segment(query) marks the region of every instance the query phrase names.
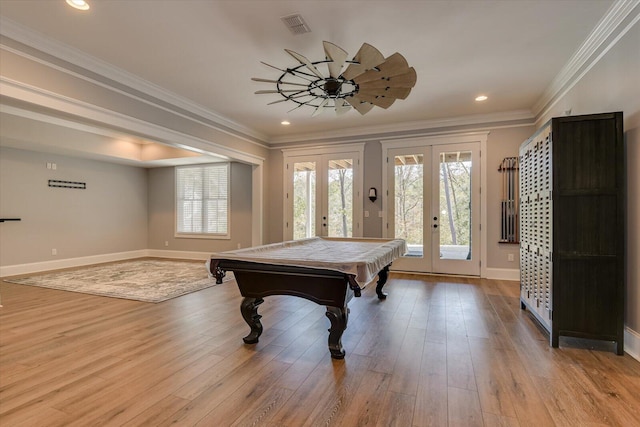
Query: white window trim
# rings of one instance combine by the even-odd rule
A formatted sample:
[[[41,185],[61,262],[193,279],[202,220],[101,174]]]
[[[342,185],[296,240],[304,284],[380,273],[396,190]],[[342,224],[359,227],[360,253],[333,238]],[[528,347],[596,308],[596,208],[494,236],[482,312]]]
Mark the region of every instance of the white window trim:
[[[220,165],[220,163],[213,163],[182,166],[176,166],[174,169],[174,184],[175,188],[174,199],[174,237],[177,238],[200,239],[221,240],[231,240],[231,162],[224,162],[227,167],[227,233],[223,234],[205,233],[192,233],[178,232],[178,172],[177,174],[178,169],[199,168],[214,165]]]

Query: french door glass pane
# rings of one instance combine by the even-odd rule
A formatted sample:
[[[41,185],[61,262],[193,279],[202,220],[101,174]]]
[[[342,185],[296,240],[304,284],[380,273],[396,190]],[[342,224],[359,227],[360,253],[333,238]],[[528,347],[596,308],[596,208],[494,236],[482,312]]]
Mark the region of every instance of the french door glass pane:
[[[299,163],[294,163],[293,190],[293,239],[300,239],[315,236],[316,198],[316,162],[301,162]]]
[[[439,171],[439,201],[440,207],[439,218],[439,237],[440,259],[449,259],[460,260],[471,259],[471,170],[472,164],[470,151],[453,152],[440,152]]]
[[[333,237],[352,237],[353,233],[352,227],[353,209],[353,159],[341,159],[328,161],[328,219],[328,236]]]
[[[405,239],[409,250],[406,256],[423,257],[423,227],[424,191],[423,187],[424,157],[421,153],[414,155],[400,155],[394,157],[395,183],[395,237]]]

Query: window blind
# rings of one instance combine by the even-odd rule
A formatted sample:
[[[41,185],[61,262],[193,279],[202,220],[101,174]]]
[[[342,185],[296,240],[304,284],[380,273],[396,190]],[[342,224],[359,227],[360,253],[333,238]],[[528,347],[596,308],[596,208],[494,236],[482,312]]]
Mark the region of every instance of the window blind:
[[[177,233],[228,235],[229,195],[229,163],[217,163],[216,164],[182,167],[176,168],[176,191]]]

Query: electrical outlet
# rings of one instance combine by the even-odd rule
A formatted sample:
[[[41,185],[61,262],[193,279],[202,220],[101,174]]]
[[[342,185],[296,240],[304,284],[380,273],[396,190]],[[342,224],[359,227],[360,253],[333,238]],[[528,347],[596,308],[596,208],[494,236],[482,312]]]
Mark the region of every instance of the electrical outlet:
[[[53,248],[52,250],[51,248],[51,254],[52,256],[56,256],[57,254],[57,249]]]
[[[383,211],[378,211],[378,216],[379,218],[383,218]]]
[[[369,216],[369,211],[364,211],[364,217],[368,218]]]
[[[237,245],[237,249],[241,249],[241,243],[238,243]]]
[[[513,262],[514,260],[514,255],[513,253],[509,253],[508,256],[508,260],[509,262]]]
[[[51,169],[54,170],[58,169],[57,168],[57,167],[56,163],[52,163],[51,165]]]
[[[164,244],[165,247],[169,246],[169,242],[167,241],[165,241]]]

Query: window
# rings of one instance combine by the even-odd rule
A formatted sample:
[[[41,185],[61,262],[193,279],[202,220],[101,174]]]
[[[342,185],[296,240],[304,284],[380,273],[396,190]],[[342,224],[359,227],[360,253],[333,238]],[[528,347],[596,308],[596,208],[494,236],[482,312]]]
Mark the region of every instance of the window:
[[[229,198],[230,170],[229,163],[217,163],[215,164],[181,167],[176,167],[176,205],[177,219],[176,230],[177,234],[185,234],[198,235],[202,237],[229,238]]]

